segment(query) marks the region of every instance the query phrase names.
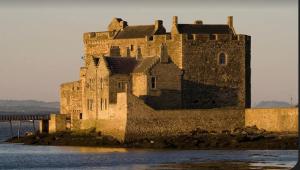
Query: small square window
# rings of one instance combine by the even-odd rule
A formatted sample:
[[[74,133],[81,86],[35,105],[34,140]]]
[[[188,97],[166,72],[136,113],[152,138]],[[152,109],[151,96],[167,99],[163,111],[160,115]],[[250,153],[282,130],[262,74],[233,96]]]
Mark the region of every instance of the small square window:
[[[154,89],[156,88],[156,77],[151,77],[151,88]]]
[[[226,57],[225,53],[220,53],[218,59],[220,65],[226,65],[227,64]]]
[[[188,38],[189,40],[193,40],[194,38],[192,34],[188,34]]]
[[[210,36],[210,40],[216,40],[216,35],[212,34]]]

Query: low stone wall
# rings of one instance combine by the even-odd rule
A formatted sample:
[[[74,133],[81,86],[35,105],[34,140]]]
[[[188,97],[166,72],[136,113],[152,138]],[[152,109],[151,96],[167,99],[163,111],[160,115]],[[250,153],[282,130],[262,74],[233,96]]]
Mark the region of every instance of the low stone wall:
[[[49,123],[49,127],[47,128],[49,128],[48,132],[51,133],[57,132],[60,131],[66,131],[67,129],[67,120],[66,122],[67,115],[63,114],[51,114],[50,117]]]
[[[226,129],[229,130],[239,127],[243,127],[245,123],[244,109],[200,109],[178,110],[155,110],[151,108],[146,105],[138,98],[132,95],[128,94],[128,105],[127,122],[125,136],[126,140],[130,141],[139,138],[153,138],[161,136],[171,136],[188,133],[193,130],[197,128],[205,129],[209,131],[215,131],[219,132]]]
[[[262,128],[268,131],[281,132],[297,132],[298,130],[298,108],[253,108],[251,109],[246,109],[245,112],[245,126],[251,126],[255,125],[259,128]]]

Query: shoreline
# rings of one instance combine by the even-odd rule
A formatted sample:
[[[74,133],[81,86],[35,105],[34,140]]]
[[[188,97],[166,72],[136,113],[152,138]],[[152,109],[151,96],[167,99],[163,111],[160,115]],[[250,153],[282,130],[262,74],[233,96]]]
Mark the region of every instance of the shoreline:
[[[262,129],[258,129],[255,127],[247,127],[242,129],[241,128],[230,131],[226,130],[220,133],[210,132],[204,130],[198,129],[191,131],[189,134],[174,136],[151,138],[138,139],[129,141],[121,142],[111,136],[103,135],[92,130],[58,132],[50,134],[45,134],[45,133],[23,136],[18,139],[16,136],[5,141],[9,143],[22,143],[26,145],[40,145],[63,146],[77,146],[100,147],[127,148],[162,149],[170,149],[215,150],[298,150],[298,133],[280,133],[268,132]]]

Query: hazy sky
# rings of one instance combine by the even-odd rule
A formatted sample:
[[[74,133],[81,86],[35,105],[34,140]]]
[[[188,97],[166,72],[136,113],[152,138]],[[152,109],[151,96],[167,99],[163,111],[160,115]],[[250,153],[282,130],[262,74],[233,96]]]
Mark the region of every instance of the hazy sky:
[[[205,23],[216,24],[226,23],[226,17],[230,15],[234,16],[234,26],[237,33],[252,35],[252,104],[264,100],[281,100],[289,102],[292,96],[295,104],[298,99],[297,73],[298,69],[298,25],[297,0],[273,1],[269,0],[259,1],[251,1],[231,0],[223,2],[222,0],[200,1],[193,0],[189,1],[121,1],[97,2],[92,0],[88,1],[48,1],[42,0],[38,1],[13,0],[6,2],[0,1],[0,99],[32,99],[50,101],[59,101],[59,87],[61,83],[79,79],[79,69],[83,62],[80,58],[83,54],[82,33],[93,31],[104,31],[113,17],[120,17],[128,21],[128,25],[143,24],[153,24],[155,19],[162,19],[166,28],[170,30],[172,16],[177,15],[180,23],[191,23],[198,18]]]

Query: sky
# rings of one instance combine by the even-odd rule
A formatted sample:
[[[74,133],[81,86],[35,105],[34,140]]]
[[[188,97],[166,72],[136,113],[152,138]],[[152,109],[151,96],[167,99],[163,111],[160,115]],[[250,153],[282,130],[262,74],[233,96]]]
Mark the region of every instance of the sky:
[[[261,101],[273,100],[290,102],[297,103],[298,97],[298,6],[297,0],[255,0],[251,1],[233,0],[224,1],[220,0],[202,1],[191,0],[181,1],[160,1],[156,0],[124,1],[119,0],[101,1],[91,0],[87,1],[73,0],[50,1],[42,0],[11,0],[0,3],[0,99],[14,99],[21,100],[28,99],[48,101],[59,101],[59,87],[61,83],[72,81],[79,79],[79,69],[83,64],[83,46],[82,37],[84,32],[105,31],[113,17],[119,17],[127,21],[129,25],[154,24],[155,20],[160,19],[164,21],[164,25],[169,32],[173,16],[178,16],[178,23],[191,23],[195,20],[203,20],[203,24],[226,24],[227,16],[233,16],[235,31],[239,34],[251,35],[252,39],[251,60],[252,78],[251,82],[252,88],[252,105]]]

